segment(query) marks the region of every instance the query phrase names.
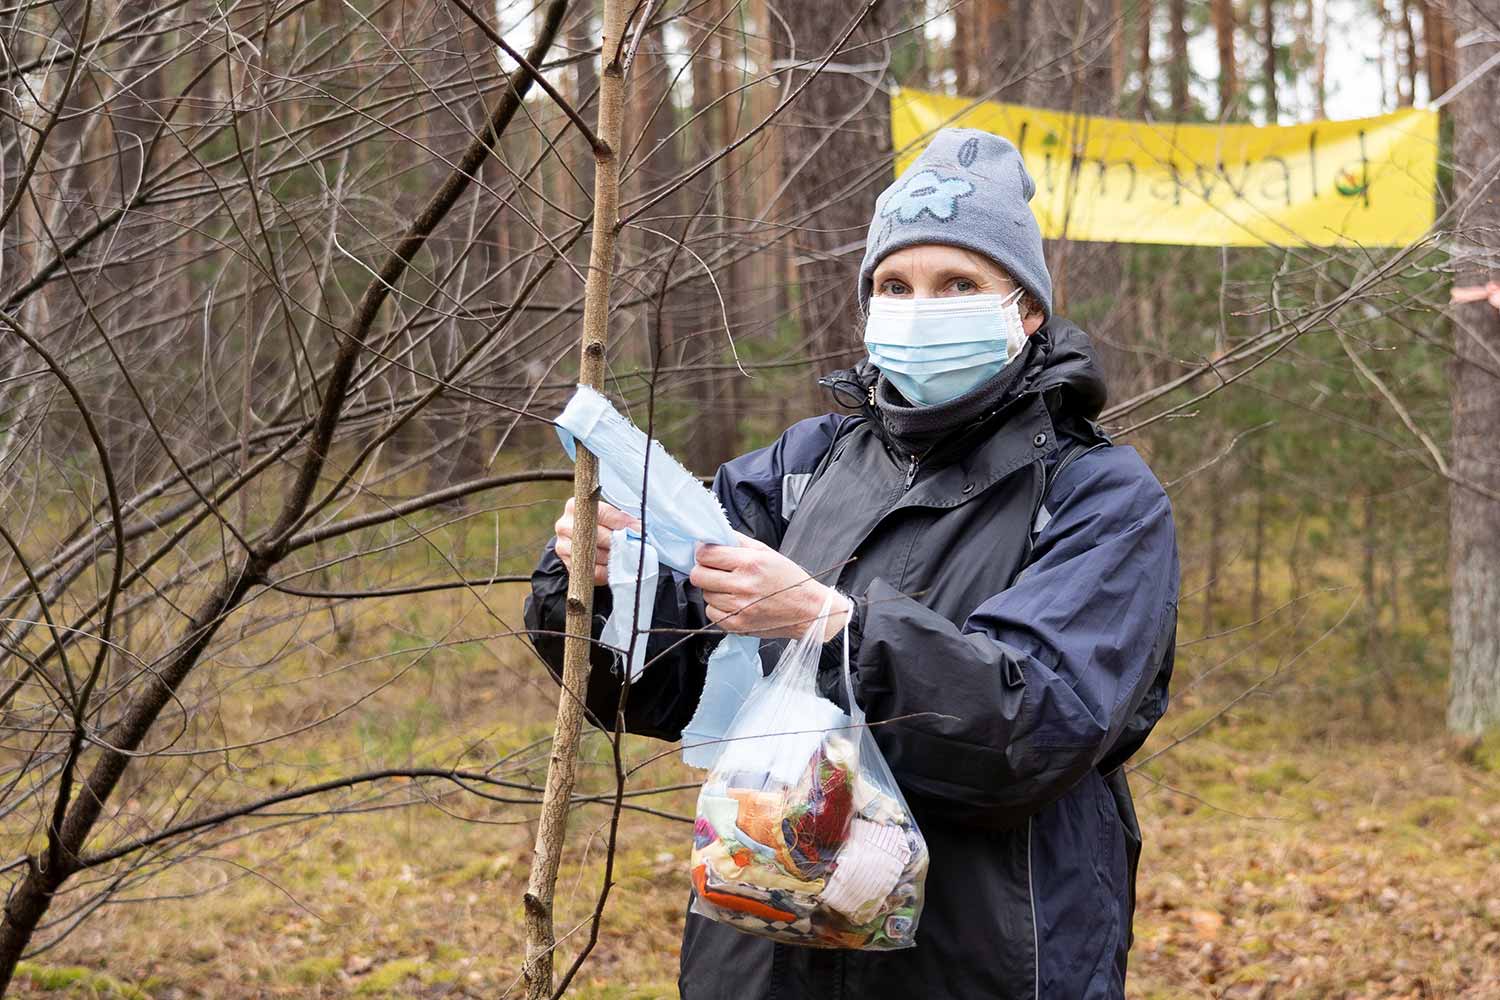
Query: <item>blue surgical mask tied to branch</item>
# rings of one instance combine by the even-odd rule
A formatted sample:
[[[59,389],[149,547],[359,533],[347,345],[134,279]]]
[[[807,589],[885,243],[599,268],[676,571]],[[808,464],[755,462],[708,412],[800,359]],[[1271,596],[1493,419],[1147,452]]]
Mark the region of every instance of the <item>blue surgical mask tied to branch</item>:
[[[908,400],[921,407],[950,401],[989,380],[1024,349],[1027,336],[1022,325],[1018,303],[1023,291],[1019,288],[1007,296],[993,294],[930,298],[900,298],[876,295],[870,301],[864,340],[870,359]]]
[[[601,634],[601,642],[626,651],[634,634],[634,650],[626,671],[633,682],[648,666],[644,655],[661,564],[686,575],[693,569],[697,541],[732,546],[740,544],[717,498],[655,440],[649,438],[594,389],[581,385],[555,422],[557,433],[570,459],[576,460],[576,445],[581,444],[598,459],[600,492],[606,502],[642,521],[642,533],[623,528],[612,532],[608,579],[613,599],[612,613]],[[683,731],[683,760],[692,767],[712,768],[723,746],[722,737],[752,688],[762,679],[758,637],[726,633],[711,653],[697,710]]]

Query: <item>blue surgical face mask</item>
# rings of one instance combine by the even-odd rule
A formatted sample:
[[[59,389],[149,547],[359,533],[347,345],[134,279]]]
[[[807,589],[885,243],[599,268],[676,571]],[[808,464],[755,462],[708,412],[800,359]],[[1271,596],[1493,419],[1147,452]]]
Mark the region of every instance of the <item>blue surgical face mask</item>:
[[[969,391],[995,375],[1024,348],[1026,338],[1017,304],[1024,290],[1018,289],[1006,297],[992,294],[936,298],[898,298],[878,295],[871,300],[864,339],[871,360],[907,399],[920,406],[945,402]]]

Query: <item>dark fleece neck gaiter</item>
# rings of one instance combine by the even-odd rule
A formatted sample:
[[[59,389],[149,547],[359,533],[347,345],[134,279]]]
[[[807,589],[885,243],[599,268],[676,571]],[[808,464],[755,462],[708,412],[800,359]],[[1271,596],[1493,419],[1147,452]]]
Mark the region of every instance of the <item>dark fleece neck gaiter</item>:
[[[889,441],[905,455],[922,457],[935,445],[950,435],[960,433],[1010,402],[1033,353],[1033,345],[1028,342],[1028,347],[992,377],[964,394],[942,403],[926,406],[912,405],[882,373],[876,382],[875,404]]]

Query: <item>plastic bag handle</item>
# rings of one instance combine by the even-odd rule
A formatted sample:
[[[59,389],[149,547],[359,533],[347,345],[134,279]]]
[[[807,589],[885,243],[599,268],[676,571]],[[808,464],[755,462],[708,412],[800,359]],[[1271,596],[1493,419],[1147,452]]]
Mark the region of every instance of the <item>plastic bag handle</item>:
[[[842,667],[843,683],[846,696],[849,714],[856,724],[862,725],[865,717],[861,707],[856,703],[852,688],[851,670],[849,658],[849,630],[854,610],[852,598],[848,598],[850,605],[848,616],[842,629],[843,659]]]
[[[849,658],[849,620],[845,624],[841,629],[842,641],[842,680],[848,707],[847,711],[856,724],[863,724],[864,714],[854,699]],[[820,632],[824,628],[832,605],[833,598],[836,594],[850,600],[849,618],[853,615],[853,606],[852,599],[833,588],[829,588],[829,593],[814,625]]]

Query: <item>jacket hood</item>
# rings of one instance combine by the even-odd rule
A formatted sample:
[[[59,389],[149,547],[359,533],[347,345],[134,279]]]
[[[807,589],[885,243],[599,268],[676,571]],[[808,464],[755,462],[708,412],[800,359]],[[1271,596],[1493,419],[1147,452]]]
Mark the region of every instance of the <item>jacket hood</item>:
[[[1029,339],[1025,373],[1016,386],[1015,398],[1056,388],[1062,389],[1062,408],[1071,415],[1092,421],[1103,411],[1107,398],[1106,384],[1089,337],[1081,328],[1067,319],[1052,315]],[[879,376],[879,369],[865,357],[852,366],[827,373],[817,381],[831,390],[842,406],[860,410],[879,427],[881,423],[874,408],[872,390]]]
[[[1072,321],[1053,316],[1033,338],[1041,356],[1037,370],[1023,386],[1022,391],[1042,391],[1062,386],[1070,413],[1090,420],[1097,418],[1107,402],[1107,390],[1102,371],[1097,363],[1091,338]]]

